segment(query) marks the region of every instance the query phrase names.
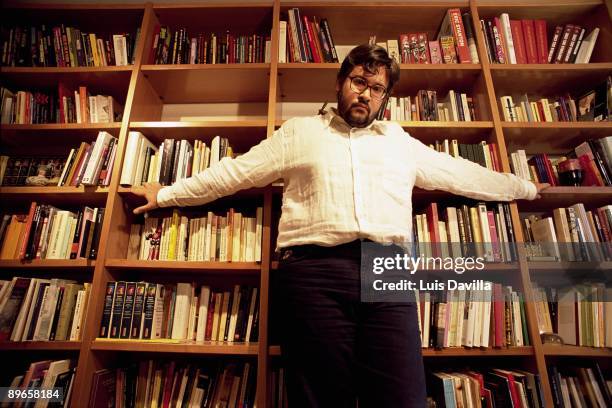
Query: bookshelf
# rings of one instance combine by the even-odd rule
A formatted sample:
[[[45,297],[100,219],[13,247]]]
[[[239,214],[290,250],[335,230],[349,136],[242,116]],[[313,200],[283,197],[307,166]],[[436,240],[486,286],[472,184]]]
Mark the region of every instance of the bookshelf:
[[[490,64],[486,57],[485,41],[479,28],[475,31],[480,63],[449,65],[401,65],[401,79],[396,88],[396,95],[414,95],[418,89],[434,88],[443,93],[453,88],[473,95],[480,120],[473,122],[401,122],[402,127],[426,144],[443,137],[459,139],[463,143],[496,142],[504,171],[510,172],[509,153],[521,147],[534,152],[565,150],[588,138],[610,135],[612,123],[505,123],[497,98],[515,87],[529,93],[572,92],[592,86],[612,72],[612,26],[604,0],[542,0],[519,4],[509,1],[394,2],[370,4],[359,2],[293,2],[270,0],[257,3],[184,5],[162,4],[116,5],[8,4],[2,13],[18,21],[73,24],[103,33],[140,29],[141,38],[135,51],[135,65],[112,67],[42,68],[3,68],[0,77],[6,86],[53,88],[59,80],[73,86],[85,85],[114,96],[124,107],[122,122],[106,124],[78,124],[0,125],[1,154],[64,154],[76,143],[95,140],[97,132],[103,129],[120,139],[110,187],[0,187],[0,206],[25,210],[31,200],[62,205],[90,204],[106,207],[97,260],[37,260],[26,262],[0,259],[0,273],[30,276],[77,273],[93,284],[81,342],[54,342],[0,343],[0,355],[14,362],[25,356],[14,351],[35,351],[37,356],[79,356],[72,402],[88,399],[94,371],[120,363],[124,357],[144,359],[154,355],[252,358],[257,364],[257,406],[266,407],[271,403],[270,370],[281,349],[270,341],[269,276],[279,267],[274,252],[281,188],[273,186],[243,191],[222,200],[227,203],[263,205],[262,263],[185,262],[126,260],[126,251],[136,200],[119,181],[129,130],[139,130],[156,144],[167,138],[201,139],[207,142],[216,134],[227,137],[235,151],[243,152],[272,134],[289,117],[291,104],[313,104],[313,114],[323,101],[335,102],[334,82],[340,63],[278,63],[279,19],[290,7],[299,7],[304,14],[327,17],[337,46],[367,42],[369,34],[381,39],[394,38],[404,31],[423,31],[434,36],[447,8],[458,7],[471,13],[474,27],[479,27],[479,19],[507,12],[514,18],[544,18],[554,25],[574,21],[602,29],[590,63],[549,65],[532,64],[506,65]],[[258,343],[192,343],[105,341],[97,340],[107,282],[115,280],[139,280],[253,283],[260,288]],[[270,63],[151,65],[150,47],[156,24],[187,28],[191,32],[208,31],[246,33],[271,33],[271,59]],[[525,304],[531,346],[508,348],[423,350],[426,365],[460,367],[475,360],[528,369],[540,375],[546,406],[552,406],[553,397],[546,367],[554,361],[574,359],[594,359],[610,369],[611,349],[544,345],[540,340],[534,303]],[[518,242],[523,242],[520,212],[545,210],[582,201],[592,207],[612,203],[612,187],[557,187],[549,189],[538,202],[518,201],[510,203],[512,221]],[[560,267],[528,261],[522,250],[516,264],[490,265],[490,271],[506,275],[525,295],[532,292],[532,279]],[[414,192],[414,212],[431,202],[448,203],[462,200],[449,193],[418,190]],[[610,271],[612,264],[596,264],[600,271]]]

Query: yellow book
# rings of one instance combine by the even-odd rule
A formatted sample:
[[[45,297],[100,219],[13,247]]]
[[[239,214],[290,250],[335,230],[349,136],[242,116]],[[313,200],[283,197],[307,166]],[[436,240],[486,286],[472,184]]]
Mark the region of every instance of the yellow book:
[[[179,213],[177,209],[173,209],[172,217],[169,232],[169,240],[168,255],[167,260],[177,260],[177,250],[176,252],[177,244],[177,239],[179,223]]]
[[[91,53],[93,58],[94,66],[96,67],[100,67],[101,63],[99,55],[97,46],[97,42],[95,34],[91,33],[89,34]]]
[[[472,229],[473,240],[476,252],[476,257],[484,257],[485,253],[482,243],[483,242],[481,229],[480,226],[480,218],[478,212],[478,208],[474,207],[470,207],[470,221]]]

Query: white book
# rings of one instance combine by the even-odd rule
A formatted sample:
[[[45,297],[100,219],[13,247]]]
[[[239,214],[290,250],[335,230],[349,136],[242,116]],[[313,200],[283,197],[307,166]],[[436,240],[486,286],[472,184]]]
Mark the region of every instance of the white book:
[[[189,315],[187,335],[187,340],[195,340],[196,330],[196,313],[198,309],[198,301],[199,301],[198,297],[193,294],[194,289],[192,286],[192,292],[190,308]]]
[[[125,157],[121,173],[120,184],[124,186],[131,186],[134,182],[136,170],[137,160],[139,156],[140,143],[140,139],[145,137],[140,132],[134,131],[130,131],[128,135],[128,139],[124,157]]]
[[[149,149],[155,152],[158,150],[145,136],[141,134],[137,151],[136,164],[134,173],[134,177],[133,181],[132,186],[138,186],[142,184],[142,181],[145,163],[147,158],[147,153]]]
[[[233,293],[231,310],[230,314],[230,318],[227,341],[233,342],[235,333],[237,317],[238,316],[241,293],[240,290],[240,285],[235,285]]]
[[[69,230],[65,236],[65,240],[63,246],[63,250],[62,259],[70,259],[70,254],[73,240],[77,226],[77,219],[76,215],[70,217]]]
[[[151,333],[151,339],[157,339],[161,338],[161,334],[163,322],[164,312],[164,307],[165,289],[162,284],[156,284],[154,310],[152,326]]]
[[[174,339],[186,339],[187,336],[189,313],[191,305],[192,287],[190,283],[177,283],[176,295],[171,338]]]
[[[511,295],[512,296],[513,316],[513,321],[516,346],[522,346],[524,345],[522,333],[522,321],[520,313],[520,309],[519,298],[517,293],[513,291]]]
[[[509,63],[512,64],[517,64],[517,62],[514,48],[514,44],[512,36],[509,14],[507,13],[501,13],[500,18],[503,34],[506,41],[507,46]]]
[[[37,322],[33,337],[33,341],[45,341],[49,340],[50,333],[54,314],[57,302],[57,298],[59,286],[57,280],[58,279],[52,279],[51,284],[46,287]]]
[[[473,317],[474,318],[472,338],[472,347],[481,347],[481,340],[483,312],[483,290],[474,290],[473,295],[474,302]]]
[[[69,372],[71,367],[71,360],[66,359],[64,360],[52,361],[46,371],[47,371],[39,387],[42,389],[50,389],[54,387],[58,376],[65,373]],[[44,398],[40,398],[36,400],[34,408],[45,408],[48,406],[49,400]]]
[[[464,330],[462,342],[464,346],[471,347],[473,346],[473,340],[475,315],[476,297],[476,290],[469,290],[466,294],[466,307],[468,308],[467,321],[468,322],[464,322]]]
[[[254,262],[261,262],[262,237],[263,229],[263,207],[258,207],[256,210],[256,216],[255,220],[256,224],[255,235],[255,249]]]
[[[600,29],[595,27],[584,39],[581,45],[576,58],[575,63],[589,63]]]
[[[32,278],[29,283],[28,289],[24,298],[21,304],[21,306],[14,324],[12,332],[10,338],[11,341],[17,341],[21,340],[24,330],[25,324],[31,308],[32,304],[33,294],[35,293],[38,282],[37,283],[38,279]]]
[[[287,21],[279,21],[279,37],[278,60],[279,63],[287,63]]]
[[[79,333],[80,325],[83,314],[83,303],[85,295],[85,290],[78,290],[77,297],[73,314],[72,324],[69,336],[70,341],[75,341],[79,340]]]
[[[483,296],[484,294],[483,303],[483,327],[481,337],[481,343],[480,343],[482,347],[489,347],[490,328],[491,316],[491,310],[492,290],[483,290]]]
[[[457,308],[457,326],[455,336],[455,340],[453,345],[457,347],[461,347],[462,345],[463,329],[465,321],[464,316],[466,297],[467,291],[465,290],[458,291]]]
[[[53,221],[53,225],[50,237],[49,247],[47,253],[47,259],[60,259],[60,249],[63,239],[63,232],[66,227],[68,219],[68,215],[69,211],[59,210],[56,214]]]
[[[464,121],[472,121],[470,113],[469,104],[468,106],[467,96],[464,92],[460,94],[464,115]]]
[[[113,36],[113,41],[115,61],[115,66],[122,66],[127,65],[127,60],[126,55],[123,50],[125,36],[117,34]]]
[[[211,144],[210,165],[211,166],[215,164],[220,161],[220,136],[215,136],[212,140]]]
[[[245,342],[249,342],[251,337],[251,333],[253,325],[253,321],[255,313],[255,310],[257,306],[257,298],[258,288],[254,286],[251,290],[251,294],[247,324],[247,327],[245,333]]]
[[[204,256],[203,261],[209,261],[213,259],[211,256],[212,236],[212,223],[213,215],[212,211],[208,211],[206,222],[205,239],[205,245],[203,254]],[[212,251],[214,251],[214,248],[212,248]]]

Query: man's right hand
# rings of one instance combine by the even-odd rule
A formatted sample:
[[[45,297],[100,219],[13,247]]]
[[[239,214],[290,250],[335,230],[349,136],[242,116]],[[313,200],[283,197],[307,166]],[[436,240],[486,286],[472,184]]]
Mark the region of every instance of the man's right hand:
[[[159,190],[163,187],[160,183],[156,182],[152,183],[145,183],[141,186],[134,187],[131,191],[135,196],[143,197],[147,200],[147,204],[141,206],[134,209],[133,212],[135,214],[140,214],[158,208],[159,206],[157,202],[157,194]]]

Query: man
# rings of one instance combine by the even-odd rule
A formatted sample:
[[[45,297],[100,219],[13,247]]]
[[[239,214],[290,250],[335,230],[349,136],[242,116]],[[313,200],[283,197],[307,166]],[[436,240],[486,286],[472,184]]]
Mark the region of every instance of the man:
[[[139,213],[161,206],[203,204],[245,188],[264,186],[282,177],[285,183],[277,246],[281,251],[279,269],[273,278],[274,310],[280,314],[279,327],[281,346],[287,377],[289,407],[354,407],[357,399],[360,407],[424,407],[426,398],[423,366],[415,303],[360,302],[360,253],[362,240],[401,245],[412,240],[412,188],[440,189],[482,200],[534,199],[546,185],[536,185],[510,174],[497,173],[464,159],[437,152],[410,136],[396,123],[375,120],[399,78],[399,67],[380,46],[361,45],[352,50],[342,64],[336,83],[338,108],[318,116],[290,119],[270,137],[236,159],[226,158],[203,172],[164,188],[157,184],[149,184],[134,192],[147,199],[147,203],[133,211]]]

